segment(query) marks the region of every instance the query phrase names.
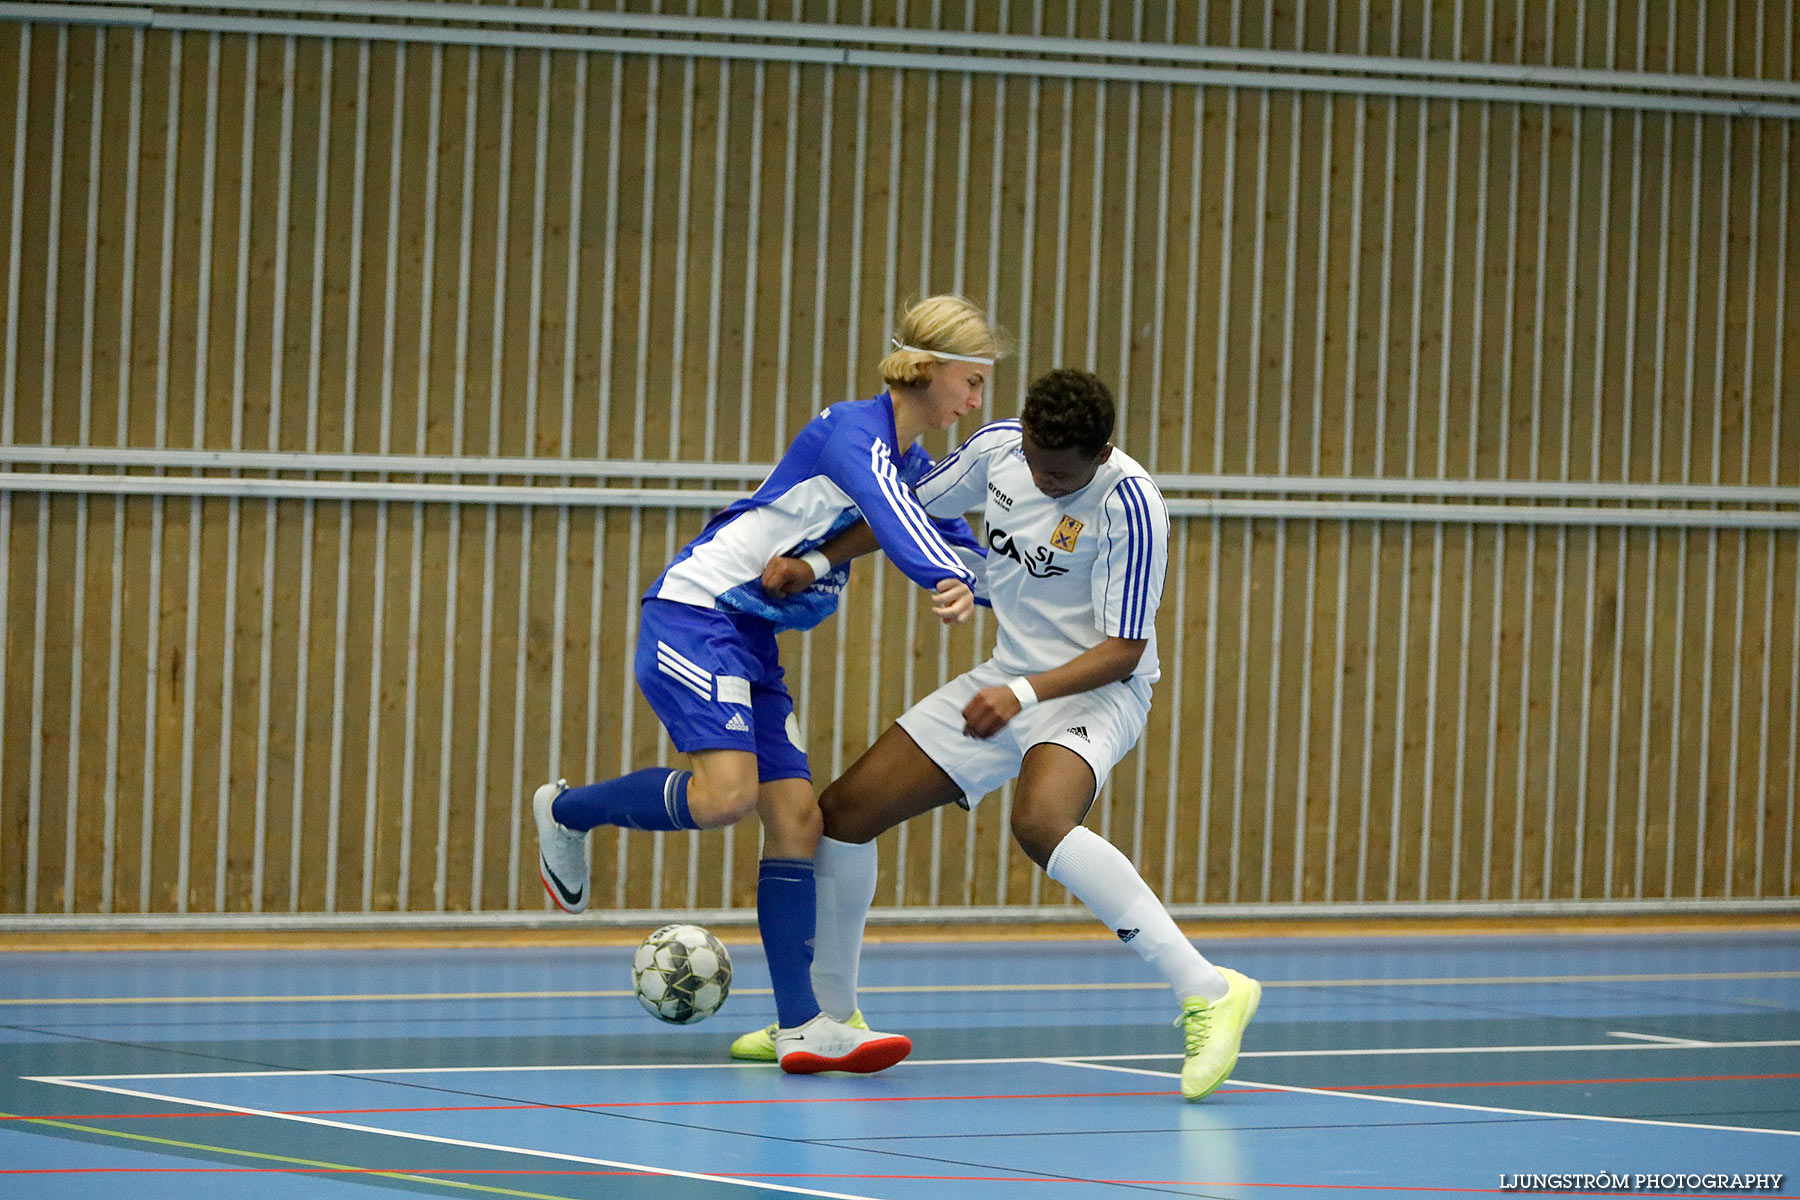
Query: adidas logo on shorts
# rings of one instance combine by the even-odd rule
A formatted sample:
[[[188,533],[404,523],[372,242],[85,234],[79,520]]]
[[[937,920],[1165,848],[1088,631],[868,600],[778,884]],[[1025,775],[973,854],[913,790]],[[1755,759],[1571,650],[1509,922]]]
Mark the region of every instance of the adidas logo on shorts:
[[[742,732],[749,732],[749,727],[741,714],[734,713],[726,723],[725,727],[727,731]]]
[[[1066,732],[1078,737],[1085,741],[1091,740],[1085,726],[1075,726],[1067,728]]]

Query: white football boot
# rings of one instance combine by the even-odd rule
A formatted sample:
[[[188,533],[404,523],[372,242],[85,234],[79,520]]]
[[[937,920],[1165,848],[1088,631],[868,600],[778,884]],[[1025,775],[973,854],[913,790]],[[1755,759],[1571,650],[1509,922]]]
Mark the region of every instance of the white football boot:
[[[553,802],[568,787],[565,779],[539,786],[533,797],[533,810],[539,838],[540,876],[546,890],[558,907],[569,913],[580,913],[588,906],[590,871],[586,833],[569,829],[557,822],[552,812]]]
[[[728,1053],[733,1059],[773,1063],[778,1061],[775,1046],[775,1038],[778,1032],[778,1025],[773,1023],[765,1027],[742,1035],[732,1042]],[[865,1031],[869,1028],[860,1010],[855,1010],[845,1023],[852,1029]]]
[[[856,1029],[821,1012],[799,1027],[778,1029],[774,1039],[775,1050],[781,1069],[786,1073],[809,1074],[830,1071],[873,1073],[887,1069],[904,1059],[911,1052],[912,1042],[904,1036]]]

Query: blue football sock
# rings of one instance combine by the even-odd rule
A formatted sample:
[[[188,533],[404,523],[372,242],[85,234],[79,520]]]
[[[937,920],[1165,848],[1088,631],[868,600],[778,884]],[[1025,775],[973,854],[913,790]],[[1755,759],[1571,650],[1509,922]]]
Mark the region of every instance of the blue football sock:
[[[564,790],[553,803],[551,812],[557,822],[570,830],[585,831],[601,824],[648,831],[692,830],[698,828],[688,806],[688,786],[692,772],[656,767],[646,768],[609,781]]]
[[[811,984],[812,941],[814,936],[816,892],[813,864],[808,860],[770,858],[760,862],[757,896],[757,909],[759,929],[769,967],[780,1028],[797,1027],[820,1013]]]

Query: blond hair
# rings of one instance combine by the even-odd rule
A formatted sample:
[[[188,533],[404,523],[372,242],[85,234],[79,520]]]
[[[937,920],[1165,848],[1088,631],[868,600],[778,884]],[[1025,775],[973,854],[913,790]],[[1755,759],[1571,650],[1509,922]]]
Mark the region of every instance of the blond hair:
[[[892,348],[879,365],[887,386],[916,386],[927,382],[930,367],[941,361],[932,352],[961,356],[998,358],[1006,352],[1005,335],[991,324],[980,308],[959,295],[941,294],[925,298],[906,307],[893,339],[910,349]]]

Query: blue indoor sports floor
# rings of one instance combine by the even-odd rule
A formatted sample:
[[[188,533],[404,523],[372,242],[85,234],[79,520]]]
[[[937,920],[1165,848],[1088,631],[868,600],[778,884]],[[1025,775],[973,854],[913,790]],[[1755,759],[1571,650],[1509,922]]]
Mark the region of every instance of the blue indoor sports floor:
[[[739,1198],[757,1195],[1064,1200],[1153,1194],[1231,1198],[1445,1197],[1589,1190],[1615,1195],[1800,1195],[1800,931],[1752,928],[1743,932],[1235,938],[1201,946],[1216,960],[1261,978],[1267,990],[1232,1082],[1202,1105],[1181,1102],[1173,1000],[1126,948],[1104,940],[871,944],[865,957],[863,1004],[874,1025],[914,1036],[914,1057],[882,1075],[797,1077],[725,1058],[730,1037],[773,1018],[761,952],[732,930],[737,987],[719,1016],[687,1029],[656,1024],[628,995],[630,947],[0,953],[0,1196],[140,1198],[437,1196]],[[1771,1190],[1730,1189],[1731,1176],[1783,1175]],[[1579,1188],[1541,1175],[1620,1175]]]

